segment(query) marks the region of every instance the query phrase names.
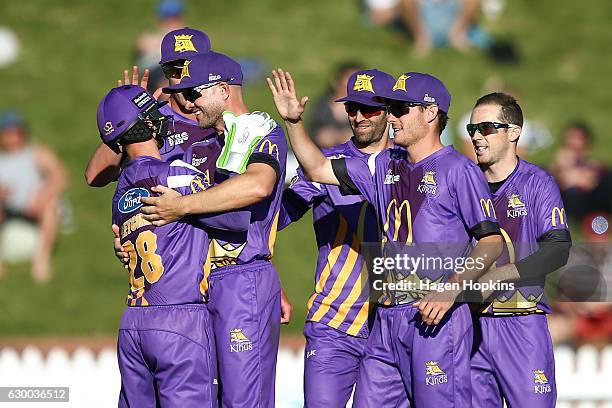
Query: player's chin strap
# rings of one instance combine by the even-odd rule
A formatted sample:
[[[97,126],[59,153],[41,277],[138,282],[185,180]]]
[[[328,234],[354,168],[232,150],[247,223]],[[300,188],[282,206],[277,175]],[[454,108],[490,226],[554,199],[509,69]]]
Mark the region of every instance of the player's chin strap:
[[[258,143],[274,129],[277,125],[275,121],[265,112],[256,111],[238,116],[229,111],[224,111],[223,116],[225,127],[224,131],[225,137],[225,143],[216,164],[218,170],[237,173],[239,174],[244,173],[250,157]]]

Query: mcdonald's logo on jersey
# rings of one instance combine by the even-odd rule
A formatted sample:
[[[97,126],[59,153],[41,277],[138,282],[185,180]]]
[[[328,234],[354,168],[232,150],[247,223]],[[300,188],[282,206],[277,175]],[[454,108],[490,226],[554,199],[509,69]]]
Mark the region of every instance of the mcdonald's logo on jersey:
[[[557,224],[562,225],[567,225],[565,221],[565,216],[566,216],[564,208],[555,207],[552,211],[551,218],[552,227],[553,226],[557,226]],[[557,222],[557,218],[558,220],[560,222]]]
[[[491,199],[487,199],[481,198],[480,201],[480,205],[484,216],[486,217],[490,217],[497,218],[496,215],[494,206]]]
[[[259,152],[266,153],[270,155],[273,155],[278,161],[279,159],[279,150],[278,145],[272,142],[268,139],[265,139],[261,144],[259,148]]]
[[[406,231],[407,231],[405,244],[413,243],[412,217],[410,204],[407,200],[403,200],[401,204],[398,207],[396,199],[392,199],[389,203],[386,210],[386,220],[383,228],[384,236],[388,241],[389,234],[388,234],[391,224],[392,219],[393,221],[393,230],[392,241],[396,242],[400,236],[399,232],[404,225],[404,219],[403,215],[405,210]],[[394,212],[391,212],[392,208]]]

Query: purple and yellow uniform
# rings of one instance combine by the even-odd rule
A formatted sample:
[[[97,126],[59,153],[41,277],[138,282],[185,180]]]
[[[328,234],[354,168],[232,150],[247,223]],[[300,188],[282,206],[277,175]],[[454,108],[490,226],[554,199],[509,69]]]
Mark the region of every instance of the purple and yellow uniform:
[[[259,142],[250,158],[249,163],[266,163],[275,170],[277,177],[276,185],[271,195],[263,200],[250,206],[251,218],[249,229],[243,232],[217,231],[211,233],[207,262],[210,267],[210,309],[217,350],[221,388],[221,402],[224,407],[274,407],[276,361],[280,331],[280,282],[276,271],[270,260],[273,254],[285,175],[287,144],[282,128],[278,126]],[[217,173],[220,182],[225,175]]]
[[[309,208],[313,208],[313,222],[317,243],[319,248],[315,276],[315,289],[307,304],[308,312],[304,333],[306,339],[304,387],[305,406],[316,407],[336,407],[345,406],[351,395],[369,334],[370,312],[373,305],[369,301],[369,277],[365,259],[362,255],[362,242],[375,242],[380,240],[380,231],[375,210],[361,195],[344,195],[338,187],[307,181],[299,168],[298,174],[283,194],[279,231],[302,217]],[[361,151],[350,141],[322,151],[326,156],[332,158],[352,157],[367,160],[369,155]]]
[[[515,264],[522,278],[514,290],[496,293],[493,301],[484,306],[480,317],[475,320],[475,337],[472,366],[473,407],[502,407],[502,397],[509,406],[555,407],[556,395],[553,349],[545,314],[550,313],[550,308],[544,300],[544,286],[547,269],[529,267],[530,257],[544,245],[551,245],[555,242],[571,242],[565,212],[558,187],[553,177],[533,164],[519,160],[517,167],[499,187],[492,183],[492,201],[485,204],[485,211],[494,213],[498,220],[507,246],[495,265]],[[522,276],[522,271],[530,269],[529,276]],[[538,269],[537,275],[533,275],[533,269]]]
[[[398,149],[388,149],[371,156],[366,163],[357,159],[345,159],[331,160],[334,172],[343,190],[361,193],[375,207],[382,226],[384,250],[410,250],[415,256],[428,248],[427,243],[448,248],[439,256],[456,258],[467,255],[470,241],[491,234],[499,234],[499,228],[493,216],[484,213],[480,204],[490,198],[486,182],[479,168],[450,146],[439,150],[414,165],[407,160],[405,151]],[[424,324],[417,309],[411,305],[423,295],[417,291],[389,292],[381,299],[359,374],[354,401],[355,407],[392,406],[400,401],[388,397],[397,395],[397,389],[403,389],[412,406],[469,406],[471,402],[470,371],[469,357],[472,344],[472,324],[468,305],[456,304],[436,327],[429,327]],[[386,281],[443,282],[453,273],[454,269],[428,269],[406,274],[396,270],[387,271]],[[390,382],[381,373],[390,368],[401,375],[403,384]]]
[[[287,151],[287,144],[282,128],[277,125],[257,135],[251,135],[259,140],[249,152],[247,166],[263,163],[272,167],[276,176],[274,188],[270,196],[248,207],[251,215],[249,229],[245,232],[216,231],[209,234],[210,242],[206,264],[210,271],[209,304],[219,366],[221,404],[225,407],[274,407],[274,391],[276,360],[280,329],[280,284],[277,273],[270,261],[276,236],[281,197],[284,183]],[[199,87],[212,87],[222,82],[232,86],[242,86],[243,75],[240,64],[226,55],[210,51],[205,54],[198,54],[185,61],[180,83],[164,88],[164,92],[198,92]],[[221,183],[225,177],[220,171],[215,174],[215,183]]]
[[[205,302],[208,286],[207,270],[205,263],[209,241],[207,232],[202,228],[240,230],[248,229],[249,213],[245,211],[187,219],[161,227],[155,227],[142,218],[140,198],[150,196],[152,187],[162,185],[172,188],[184,195],[204,190],[209,185],[197,169],[179,160],[168,163],[145,155],[129,162],[119,178],[112,206],[113,223],[119,225],[121,242],[129,256],[130,289],[127,298],[128,307],[122,316],[118,342],[118,357],[122,380],[122,387],[119,406],[155,407],[156,405],[189,407],[216,406],[216,361],[210,328],[209,315]]]

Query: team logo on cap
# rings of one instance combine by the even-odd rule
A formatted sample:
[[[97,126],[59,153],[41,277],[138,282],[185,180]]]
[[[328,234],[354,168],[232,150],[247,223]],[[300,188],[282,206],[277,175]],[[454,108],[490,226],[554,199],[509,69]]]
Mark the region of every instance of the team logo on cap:
[[[180,78],[181,80],[185,77],[190,77],[188,66],[192,61],[190,60],[186,60],[183,65]]]
[[[397,80],[394,86],[393,85],[392,91],[401,90],[406,91],[406,80],[411,77],[404,74],[402,74]]]
[[[112,123],[109,121],[107,121],[104,126],[103,129],[105,131],[105,135],[108,135],[114,131],[114,129]]]
[[[370,76],[366,74],[358,74],[356,78],[353,90],[360,92],[365,91],[375,93],[373,87],[372,82],[372,78],[373,80],[374,76]]]
[[[175,35],[175,42],[174,51],[180,53],[188,51],[192,51],[197,52],[197,50],[194,45],[191,39],[192,39],[193,35],[187,35],[184,34],[180,35]]]

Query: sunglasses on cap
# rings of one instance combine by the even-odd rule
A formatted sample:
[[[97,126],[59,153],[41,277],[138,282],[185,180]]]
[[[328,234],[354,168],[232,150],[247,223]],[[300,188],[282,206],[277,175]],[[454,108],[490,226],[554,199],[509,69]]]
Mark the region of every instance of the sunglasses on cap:
[[[379,113],[386,108],[383,106],[370,106],[363,104],[351,102],[344,103],[345,110],[349,116],[356,116],[358,111],[365,116],[371,115]]]
[[[226,80],[221,80],[211,83],[198,86],[194,88],[190,88],[185,90],[181,92],[186,100],[193,103],[202,96],[201,91],[205,89],[211,88],[223,82],[231,81],[235,78],[230,78]]]
[[[404,115],[409,113],[410,108],[417,107],[428,106],[420,103],[408,102],[395,102],[391,103],[387,106],[387,112],[398,118]]]
[[[504,128],[519,127],[516,125],[502,123],[486,121],[487,122],[482,122],[474,124],[470,123],[465,126],[470,137],[473,137],[477,130],[481,135],[486,136],[497,132],[497,129]]]
[[[175,79],[180,79],[182,70],[184,65],[184,61],[180,60],[172,61],[161,65],[161,68],[165,77],[168,79],[174,78]]]

